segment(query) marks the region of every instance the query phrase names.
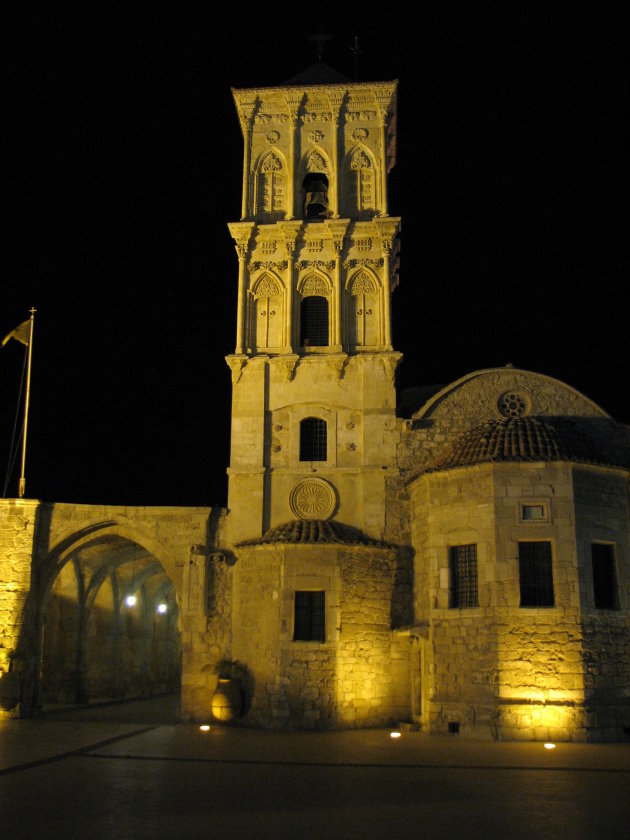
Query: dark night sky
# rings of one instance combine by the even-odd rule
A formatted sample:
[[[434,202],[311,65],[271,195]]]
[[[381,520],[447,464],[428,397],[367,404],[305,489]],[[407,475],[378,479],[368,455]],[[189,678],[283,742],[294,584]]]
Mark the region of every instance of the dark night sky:
[[[226,225],[240,215],[242,140],[229,88],[280,84],[314,62],[314,47],[305,40],[318,26],[311,12],[303,19],[264,7],[259,17],[239,11],[217,13],[209,3],[61,3],[36,13],[29,4],[16,4],[5,25],[8,92],[5,103],[9,199],[8,241],[3,251],[0,334],[6,334],[37,307],[26,495],[51,501],[135,504],[225,504],[229,441],[230,377],[223,357],[234,350],[237,259]],[[386,21],[357,15],[356,10],[321,21],[334,37],[324,61],[353,76],[352,40],[361,36],[360,80],[399,78],[398,161],[390,180],[390,214],[402,216],[401,284],[393,299],[395,346],[406,354],[400,374],[402,386],[446,383],[472,370],[509,363],[558,377],[590,396],[618,419],[630,423],[628,305],[621,302],[627,274],[625,184],[628,139],[622,127],[627,106],[626,25],[619,5],[511,2],[450,3],[433,0]],[[4,477],[23,352],[13,341],[0,353],[0,468]]]

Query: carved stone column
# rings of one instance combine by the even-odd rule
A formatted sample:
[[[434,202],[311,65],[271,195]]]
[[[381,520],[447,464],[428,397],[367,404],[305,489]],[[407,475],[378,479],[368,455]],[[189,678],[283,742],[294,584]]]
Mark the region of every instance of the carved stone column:
[[[342,302],[343,294],[341,274],[341,261],[343,249],[344,237],[349,221],[345,219],[343,220],[326,220],[326,226],[332,238],[335,255],[334,262],[334,309],[332,323],[332,341],[333,349],[338,352],[342,350]]]
[[[252,214],[248,213],[250,197],[251,165],[251,154],[254,116],[256,107],[255,103],[248,103],[248,106],[242,110],[240,114],[244,140],[243,177],[242,202],[241,219],[246,219],[249,215],[253,215],[253,207]]]
[[[387,218],[375,218],[374,223],[381,241],[381,248],[383,256],[383,274],[382,278],[384,299],[383,303],[384,329],[383,342],[387,350],[392,350],[391,333],[391,296],[390,257],[393,244],[393,240],[399,228],[400,219],[395,217]]]
[[[294,298],[293,294],[294,286],[294,277],[295,257],[297,238],[301,229],[301,222],[285,223],[280,222],[279,227],[284,239],[285,246],[287,250],[288,258],[286,270],[286,318],[284,340],[286,352],[293,353],[293,343],[294,331],[293,327],[294,319]]]
[[[247,257],[251,233],[255,224],[242,222],[227,225],[234,240],[239,262],[237,313],[236,343],[235,354],[245,354],[245,325],[244,321],[246,308],[246,304]]]

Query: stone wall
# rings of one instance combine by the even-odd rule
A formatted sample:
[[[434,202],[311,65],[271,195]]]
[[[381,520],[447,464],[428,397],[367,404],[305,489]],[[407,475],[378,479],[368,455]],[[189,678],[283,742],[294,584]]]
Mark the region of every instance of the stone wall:
[[[22,625],[22,618],[31,583],[31,561],[36,531],[39,503],[32,500],[2,499],[0,503],[0,717],[11,713],[16,708],[20,693],[19,680],[25,666],[18,650]]]
[[[601,468],[579,469],[565,463],[513,464],[478,465],[423,477],[412,485],[414,547],[416,551],[416,621],[429,621],[426,661],[428,670],[425,726],[432,732],[447,732],[450,726],[465,734],[503,738],[584,740],[593,737],[620,737],[626,718],[628,664],[627,553],[628,528],[625,481],[621,474]],[[590,575],[590,541],[600,533],[616,534],[623,610],[593,615],[592,596],[583,592]],[[552,546],[554,606],[520,607],[519,546],[520,541],[546,541]],[[459,609],[449,606],[449,547],[468,544],[477,545],[479,607]],[[546,512],[542,521],[523,521],[522,503],[540,503]],[[578,559],[578,543],[589,556]]]
[[[254,688],[245,722],[272,727],[319,728],[381,725],[409,717],[409,639],[394,637],[391,627],[392,602],[396,567],[396,551],[385,548],[330,545],[290,545],[274,548],[262,546],[239,548],[234,587],[233,657],[244,663],[252,672]],[[326,607],[326,642],[293,641],[295,591],[324,590]]]

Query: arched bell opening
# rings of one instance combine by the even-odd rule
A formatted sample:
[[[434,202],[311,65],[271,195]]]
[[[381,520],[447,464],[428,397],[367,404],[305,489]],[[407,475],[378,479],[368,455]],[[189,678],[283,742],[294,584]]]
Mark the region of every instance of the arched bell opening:
[[[173,584],[162,565],[152,553],[130,539],[112,535],[99,537],[82,545],[58,562],[42,600],[41,621],[42,638],[39,677],[39,704],[45,707],[81,703],[97,703],[179,692],[181,681],[181,641],[178,606]]]

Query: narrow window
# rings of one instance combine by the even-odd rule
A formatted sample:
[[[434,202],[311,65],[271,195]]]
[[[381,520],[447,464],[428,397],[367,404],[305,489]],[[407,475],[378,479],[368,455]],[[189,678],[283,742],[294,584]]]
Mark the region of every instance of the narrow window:
[[[306,175],[303,182],[304,193],[305,197],[304,208],[304,213],[305,217],[310,219],[319,218],[325,218],[328,205],[328,179],[326,175],[322,173],[311,172]]]
[[[599,609],[619,609],[615,566],[614,547],[609,544],[593,543],[592,548],[592,561],[594,596],[594,606]]]
[[[327,461],[327,426],[326,421],[320,418],[310,417],[301,421],[300,426],[300,461]]]
[[[475,544],[468,545],[454,546],[450,548],[450,606],[454,608],[477,607],[478,603],[477,547]]]
[[[533,606],[554,606],[554,601],[551,542],[519,542],[519,551],[520,607]]]
[[[325,642],[325,591],[295,591],[295,608],[293,641],[310,641]]]
[[[317,346],[329,346],[329,333],[328,300],[322,296],[316,295],[304,298],[301,305],[301,343],[302,347]]]
[[[542,503],[538,504],[523,504],[521,508],[521,517],[522,521],[539,521],[537,522],[547,521],[547,512],[546,505]]]

